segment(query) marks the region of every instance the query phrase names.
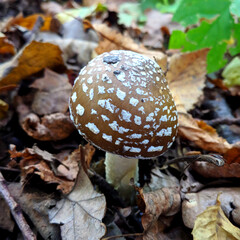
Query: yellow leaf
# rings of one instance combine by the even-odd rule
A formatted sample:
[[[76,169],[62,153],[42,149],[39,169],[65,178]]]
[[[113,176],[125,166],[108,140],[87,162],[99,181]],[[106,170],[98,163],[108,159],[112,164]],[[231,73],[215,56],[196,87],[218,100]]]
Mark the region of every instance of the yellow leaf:
[[[0,119],[4,118],[5,117],[9,107],[7,103],[0,99]]]
[[[216,205],[207,208],[203,213],[199,214],[195,222],[195,224],[192,233],[194,240],[239,240],[240,238],[240,229],[234,226],[228,219],[221,208],[221,203],[217,197],[217,201]]]
[[[50,43],[44,43],[33,41],[15,56],[12,60],[1,65],[0,70],[0,87],[6,86],[19,83],[23,79],[29,76],[40,71],[45,68],[49,68],[51,69],[59,67],[64,65],[63,61],[59,47]]]

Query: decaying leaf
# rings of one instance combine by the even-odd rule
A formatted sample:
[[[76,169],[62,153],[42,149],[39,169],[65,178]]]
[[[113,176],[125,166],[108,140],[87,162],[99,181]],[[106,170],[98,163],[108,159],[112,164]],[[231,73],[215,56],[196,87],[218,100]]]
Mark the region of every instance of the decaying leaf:
[[[22,14],[19,14],[18,16],[10,20],[8,24],[7,23],[7,28],[10,28],[11,26],[18,25],[23,27],[29,30],[32,30],[36,22],[38,17],[41,17],[43,20],[43,26],[41,27],[41,31],[49,31],[50,29],[50,25],[52,18],[53,17],[42,15],[44,14],[35,14],[25,17],[22,16]]]
[[[67,195],[64,199],[60,200],[54,208],[49,211],[49,218],[51,223],[60,224],[62,240],[73,239],[83,240],[88,239],[99,239],[105,234],[106,230],[105,226],[102,222],[106,209],[106,201],[104,195],[97,193],[94,189],[87,175],[83,170],[81,167],[74,187],[71,193]]]
[[[10,209],[4,199],[0,197],[0,207],[1,211],[0,220],[0,228],[3,229],[7,230],[11,232],[12,232],[14,228],[14,224],[15,226],[13,219],[12,221]]]
[[[68,171],[64,171],[58,168],[54,171],[53,167],[53,163],[56,162],[55,156],[46,151],[43,151],[36,146],[33,146],[33,148],[26,148],[21,152],[17,152],[15,147],[12,147],[12,150],[10,150],[10,157],[13,159],[18,157],[22,158],[19,162],[22,174],[22,180],[23,182],[27,179],[30,174],[35,174],[39,175],[42,180],[49,183],[55,183],[59,186],[56,187],[66,194],[69,193],[72,189],[74,185],[74,181],[76,177],[78,169],[78,163],[80,160],[80,155],[79,150],[73,151],[64,162],[63,160],[64,168],[68,167]]]
[[[220,198],[221,203],[221,207],[223,211],[228,218],[231,216],[234,223],[240,225],[240,204],[239,206],[240,198],[240,188],[230,187],[232,188],[212,188],[204,189],[198,192],[194,193],[188,193],[186,194],[182,204],[182,216],[185,226],[192,229],[194,227],[194,223],[198,215],[211,206],[215,204],[218,194],[221,193]]]
[[[159,223],[159,217],[162,216],[170,217],[176,214],[180,209],[181,200],[179,190],[176,188],[162,188],[152,192],[144,193],[143,189],[139,189],[138,204],[139,208],[143,211],[142,221],[142,225],[144,229],[147,236],[152,236],[156,235],[161,228],[161,220]],[[149,237],[145,238],[149,240]],[[157,239],[156,237],[152,240]]]
[[[36,73],[45,68],[49,68],[51,69],[64,66],[63,60],[61,56],[61,51],[58,46],[54,45],[50,43],[44,43],[33,41],[23,49],[16,55],[15,55],[13,59],[1,65],[0,70],[0,87],[16,84],[20,82],[23,79]]]
[[[0,99],[0,119],[4,118],[6,115],[9,107],[7,103],[4,101]]]
[[[15,48],[11,42],[10,43],[6,37],[0,37],[0,54],[9,54],[14,55],[16,51]]]
[[[166,77],[169,83],[169,86],[173,94],[173,96],[177,95],[176,104],[178,105],[179,100],[186,110],[187,111],[191,110],[194,106],[199,100],[199,99],[203,94],[202,90],[205,86],[206,66],[206,57],[209,50],[206,49],[201,50],[189,53],[178,53],[173,55],[169,60],[169,70]]]
[[[124,36],[120,33],[116,31],[115,31],[103,24],[94,24],[94,29],[98,32],[101,37],[102,35],[102,40],[100,40],[98,47],[94,50],[98,53],[96,54],[101,54],[105,52],[108,52],[112,50],[117,50],[121,49],[126,50],[130,50],[147,56],[151,58],[152,59],[154,58],[162,69],[163,69],[165,72],[167,63],[167,59],[166,55],[159,51],[155,51],[147,50],[142,44],[140,45],[136,44],[130,37]]]
[[[45,68],[44,77],[37,80],[30,86],[38,89],[34,96],[32,104],[32,109],[36,114],[40,115],[44,115],[53,113],[58,112],[64,113],[67,111],[69,98],[71,94],[72,86],[69,82],[67,76],[58,74],[48,69]]]
[[[221,208],[221,203],[219,199],[217,199],[217,201],[216,205],[207,208],[204,212],[199,215],[198,216],[195,222],[193,231],[192,232],[193,236],[195,240],[216,240],[220,239],[233,240],[239,240],[240,238],[240,229],[231,224],[231,223],[225,215]]]
[[[73,124],[68,114],[58,113],[43,116],[42,118],[33,113],[29,113],[29,114],[22,118],[20,123],[22,127],[27,134],[35,139],[37,139],[43,141],[48,141],[52,140],[54,141],[64,139],[68,137],[74,130],[75,129]]]
[[[239,160],[235,162],[228,164],[227,162],[224,166],[218,167],[217,166],[217,171],[215,165],[205,162],[196,162],[192,165],[193,171],[194,169],[197,173],[206,178],[235,178],[233,177],[239,178],[240,176],[240,165]]]

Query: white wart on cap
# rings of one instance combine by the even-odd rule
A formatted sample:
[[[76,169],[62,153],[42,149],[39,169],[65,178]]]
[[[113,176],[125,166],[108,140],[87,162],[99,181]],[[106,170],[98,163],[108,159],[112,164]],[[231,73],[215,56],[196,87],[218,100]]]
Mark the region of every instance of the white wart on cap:
[[[175,139],[178,123],[178,118],[176,108],[166,80],[162,71],[156,62],[142,55],[130,51],[118,50],[114,50],[109,53],[105,53],[90,61],[88,65],[82,69],[74,84],[72,95],[70,99],[70,109],[71,117],[80,134],[93,144],[103,150],[126,157],[135,158],[151,158],[160,155],[168,149]]]

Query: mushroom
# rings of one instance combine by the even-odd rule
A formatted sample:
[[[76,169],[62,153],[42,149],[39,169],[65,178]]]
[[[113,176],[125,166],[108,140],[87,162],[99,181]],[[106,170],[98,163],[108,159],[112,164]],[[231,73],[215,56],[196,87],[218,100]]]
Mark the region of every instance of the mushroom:
[[[149,58],[135,52],[122,50],[115,50],[108,53],[103,53],[92,60],[80,71],[79,75],[75,81],[70,99],[70,112],[71,118],[79,132],[85,139],[106,152],[106,157],[105,161],[106,169],[106,180],[122,193],[122,195],[126,195],[129,190],[129,182],[132,177],[136,183],[138,179],[138,159],[149,159],[163,154],[173,143],[177,132],[178,122],[177,110],[162,70],[157,63]]]

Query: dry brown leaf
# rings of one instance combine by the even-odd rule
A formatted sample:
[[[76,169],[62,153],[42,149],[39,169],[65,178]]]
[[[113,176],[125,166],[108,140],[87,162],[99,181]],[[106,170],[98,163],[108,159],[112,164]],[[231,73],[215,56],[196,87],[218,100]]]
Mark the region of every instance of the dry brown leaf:
[[[60,224],[62,240],[73,239],[83,240],[88,239],[100,239],[104,235],[106,231],[106,227],[102,222],[102,218],[104,217],[106,209],[106,201],[104,195],[96,192],[93,187],[87,175],[81,166],[76,182],[76,183],[71,193],[57,203],[56,207],[52,208],[49,212],[50,223],[56,224]]]
[[[43,19],[44,23],[40,30],[43,31],[49,31],[50,29],[50,24],[52,19],[53,18],[49,16],[45,16],[42,14],[35,14],[25,17],[21,16],[23,15],[19,15],[11,20],[8,25],[8,28],[12,26],[17,25],[21,26],[29,30],[32,30],[35,24],[38,17],[41,17]]]
[[[194,239],[195,240],[219,240],[217,239],[226,240],[240,240],[240,229],[231,224],[231,223],[225,215],[221,207],[221,203],[218,196],[216,205],[207,208],[204,212],[199,215],[198,216],[195,222],[193,231],[192,232]]]
[[[205,189],[199,192],[195,193],[188,193],[186,194],[182,204],[182,216],[184,224],[189,228],[194,228],[194,223],[198,215],[206,209],[206,208],[215,204],[218,194],[221,193],[220,198],[222,208],[224,212],[228,218],[231,216],[234,222],[239,225],[240,223],[240,204],[239,206],[240,198],[240,188],[230,187],[232,188],[213,188]]]
[[[16,151],[16,147],[12,146],[12,150],[10,150],[10,156],[12,159],[19,158],[23,158],[19,162],[22,173],[22,181],[24,181],[28,178],[29,174],[35,174],[39,175],[42,180],[49,183],[55,183],[58,185],[57,188],[66,194],[70,192],[74,185],[74,181],[76,178],[78,170],[78,164],[80,160],[80,154],[79,149],[74,151],[62,162],[64,165],[60,164],[57,170],[57,175],[55,175],[50,163],[56,162],[55,156],[46,151],[41,150],[37,146],[33,146],[33,148],[27,148],[20,152]],[[62,170],[65,169],[65,171]]]
[[[43,141],[55,141],[64,139],[68,137],[74,130],[75,129],[73,124],[68,114],[59,113],[49,114],[51,115],[46,115],[40,118],[40,117],[33,113],[29,113],[29,114],[22,118],[20,123],[23,129],[27,134],[35,139]]]
[[[9,54],[14,55],[16,51],[15,48],[12,43],[10,43],[6,37],[0,37],[0,54]]]
[[[199,99],[203,94],[202,90],[205,86],[206,74],[206,57],[209,50],[206,49],[201,50],[189,53],[184,53],[174,54],[169,60],[169,70],[166,77],[168,81],[171,90],[173,94],[173,96],[177,95],[176,103],[178,106],[178,99],[187,111],[191,110],[194,106],[199,100]]]
[[[3,119],[6,115],[8,111],[9,107],[9,105],[7,103],[0,99],[0,119]]]
[[[216,167],[215,165],[205,162],[195,162],[192,166],[193,169],[199,174],[206,178],[234,178],[232,177],[240,178],[240,163],[238,162],[234,162],[230,164],[226,163],[225,164],[225,165],[220,167]]]
[[[20,82],[23,79],[36,73],[45,68],[53,69],[54,68],[63,67],[64,65],[61,55],[61,51],[58,46],[54,45],[50,43],[44,43],[33,41],[18,53],[12,60],[1,65],[0,70],[0,87],[16,84]]]
[[[5,200],[6,199],[4,199],[0,197],[0,207],[1,211],[0,220],[0,228],[2,229],[9,230],[7,231],[12,232],[14,228],[15,223],[14,222],[12,219],[10,209]]]
[[[155,59],[161,68],[165,71],[166,69],[167,59],[166,55],[159,51],[152,51],[148,50],[141,44],[136,44],[130,37],[124,36],[120,33],[112,29],[104,24],[94,24],[94,28],[102,38],[100,41],[98,46],[95,50],[97,54],[100,54],[114,50],[121,50],[119,49],[133,51],[144,55],[150,57],[151,59],[155,58]]]
[[[159,189],[152,192],[144,193],[142,188],[139,191],[140,195],[138,197],[138,204],[139,208],[143,211],[142,222],[143,227],[146,235],[156,235],[159,230],[160,229],[161,229],[162,224],[158,221],[160,216],[163,216],[170,217],[176,214],[180,209],[181,200],[179,190],[176,188],[161,188],[163,189]],[[152,239],[156,239],[158,238],[154,238]]]
[[[45,68],[44,77],[36,80],[30,87],[36,88],[40,91],[35,92],[34,98],[32,104],[32,110],[39,115],[44,115],[53,113],[58,112],[64,113],[67,111],[69,98],[71,94],[72,89],[72,85],[70,84],[66,75],[61,75],[54,72]]]
[[[169,86],[174,97],[179,115],[179,135],[191,141],[199,147],[203,149],[209,151],[216,152],[223,154],[229,151],[233,147],[226,140],[221,137],[219,137],[215,129],[208,125],[203,121],[199,121],[194,118],[186,112],[194,107],[194,106],[199,100],[202,95],[202,90],[205,86],[206,64],[206,55],[208,51],[207,49],[203,49],[195,52],[190,53],[178,54],[174,54],[170,59],[169,66],[169,70],[167,74],[167,78],[169,82]]]

